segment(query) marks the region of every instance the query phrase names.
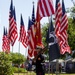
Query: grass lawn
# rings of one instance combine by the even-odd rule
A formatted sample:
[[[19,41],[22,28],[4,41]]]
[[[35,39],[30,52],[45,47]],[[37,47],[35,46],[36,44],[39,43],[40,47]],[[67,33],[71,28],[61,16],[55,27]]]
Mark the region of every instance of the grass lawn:
[[[28,72],[26,73],[14,73],[14,75],[37,75],[33,72]],[[75,75],[75,74],[57,74],[60,75]],[[57,75],[55,74],[44,74],[47,75]]]

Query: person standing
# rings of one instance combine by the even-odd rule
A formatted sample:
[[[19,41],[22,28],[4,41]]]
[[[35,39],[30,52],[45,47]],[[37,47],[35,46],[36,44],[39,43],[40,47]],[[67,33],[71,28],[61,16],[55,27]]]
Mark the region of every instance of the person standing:
[[[43,53],[39,54],[36,60],[37,61],[34,61],[36,68],[36,75],[45,75],[44,68],[43,69],[44,65],[43,64],[44,60],[44,56],[41,54]],[[41,49],[42,48],[38,48],[36,49],[38,53],[39,53],[39,52]]]

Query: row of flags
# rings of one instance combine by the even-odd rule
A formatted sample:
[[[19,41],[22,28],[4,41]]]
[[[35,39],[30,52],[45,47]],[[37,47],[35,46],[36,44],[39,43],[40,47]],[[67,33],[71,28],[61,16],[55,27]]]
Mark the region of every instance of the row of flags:
[[[21,16],[20,29],[20,33],[19,40],[23,45],[24,47],[28,49],[28,58],[31,58],[37,54],[36,47],[38,46],[42,46],[40,47],[44,48],[42,41],[41,28],[40,22],[43,17],[48,17],[53,15],[54,13],[55,15],[55,28],[53,27],[52,20],[51,21],[48,31],[47,35],[47,39],[46,37],[49,47],[49,52],[50,60],[52,60],[58,58],[60,55],[60,53],[63,54],[66,52],[67,52],[71,53],[70,46],[69,48],[67,37],[68,39],[67,31],[68,25],[68,21],[67,16],[65,12],[64,0],[62,0],[62,5],[61,7],[60,0],[56,0],[56,9],[54,12],[53,0],[38,0],[37,7],[36,16],[35,18],[34,3],[33,5],[32,16],[31,20],[29,17],[28,26],[27,34],[26,32],[22,16],[22,13]],[[4,27],[3,43],[2,48],[4,52],[10,52],[10,45],[11,43],[11,46],[14,46],[14,44],[17,38],[18,38],[17,25],[16,21],[15,6],[13,9],[13,4],[12,0],[11,1],[9,16],[9,29],[7,34],[7,31]],[[8,42],[9,44],[7,44],[7,40],[5,39],[8,39]],[[7,48],[5,47],[9,47],[9,48]],[[56,55],[54,56],[51,55]],[[58,42],[57,40],[58,38]]]

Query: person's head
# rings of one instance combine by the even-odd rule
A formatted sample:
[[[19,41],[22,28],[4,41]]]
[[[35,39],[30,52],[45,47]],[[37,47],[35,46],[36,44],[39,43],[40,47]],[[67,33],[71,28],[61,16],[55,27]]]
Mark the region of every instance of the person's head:
[[[39,46],[37,46],[36,49],[37,52],[39,53],[39,52],[42,48]]]

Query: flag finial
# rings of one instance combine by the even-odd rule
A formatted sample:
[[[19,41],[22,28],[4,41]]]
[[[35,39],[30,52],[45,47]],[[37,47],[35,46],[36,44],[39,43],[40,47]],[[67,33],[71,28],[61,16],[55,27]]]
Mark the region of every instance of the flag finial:
[[[33,4],[34,6],[34,1],[32,2]]]

